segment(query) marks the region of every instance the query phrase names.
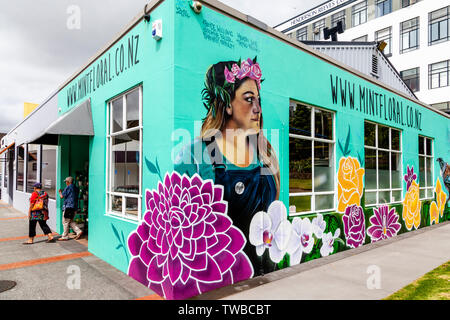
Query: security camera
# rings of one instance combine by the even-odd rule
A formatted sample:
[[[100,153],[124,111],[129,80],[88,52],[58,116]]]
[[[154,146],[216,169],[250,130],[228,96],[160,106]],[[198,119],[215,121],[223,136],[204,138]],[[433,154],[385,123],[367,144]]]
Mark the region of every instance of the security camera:
[[[201,12],[202,8],[202,4],[198,1],[192,1],[191,3],[191,7],[194,11],[194,12],[198,14],[199,13]]]

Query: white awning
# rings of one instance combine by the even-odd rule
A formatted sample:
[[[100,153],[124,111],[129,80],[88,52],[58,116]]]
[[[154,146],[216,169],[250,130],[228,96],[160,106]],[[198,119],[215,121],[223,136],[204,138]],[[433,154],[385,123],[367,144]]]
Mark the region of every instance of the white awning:
[[[94,135],[94,131],[90,101],[90,99],[88,99],[59,118],[54,122],[46,129],[45,134],[72,135],[83,135],[92,136]]]
[[[27,143],[37,143],[41,140],[48,140],[47,137],[54,135],[71,135],[94,136],[94,128],[92,118],[92,114],[90,102],[90,99],[88,99],[61,116],[52,123],[42,132],[36,136],[28,139]]]

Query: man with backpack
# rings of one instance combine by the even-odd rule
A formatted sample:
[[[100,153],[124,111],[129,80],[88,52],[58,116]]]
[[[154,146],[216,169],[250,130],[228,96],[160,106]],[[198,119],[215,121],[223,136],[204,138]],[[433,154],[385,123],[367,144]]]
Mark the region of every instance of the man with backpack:
[[[77,210],[78,200],[78,196],[79,190],[74,184],[74,178],[69,176],[64,181],[66,184],[66,188],[62,191],[60,188],[59,193],[61,199],[64,199],[63,208],[63,226],[64,230],[61,238],[57,239],[60,241],[65,241],[69,239],[69,230],[71,227],[76,234],[75,240],[78,240],[82,236],[82,231],[73,220],[75,216]]]
[[[28,213],[29,223],[29,240],[22,244],[29,245],[33,244],[36,233],[36,225],[38,222],[41,228],[44,233],[48,238],[47,242],[54,242],[53,236],[51,231],[46,222],[48,219],[48,194],[42,190],[42,186],[41,183],[35,183],[33,186],[34,190],[30,198],[30,204]]]

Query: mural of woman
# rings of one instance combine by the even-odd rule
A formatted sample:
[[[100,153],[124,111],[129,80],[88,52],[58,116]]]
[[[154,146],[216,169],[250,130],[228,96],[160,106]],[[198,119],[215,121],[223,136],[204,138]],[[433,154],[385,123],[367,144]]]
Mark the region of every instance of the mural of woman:
[[[219,62],[211,66],[206,72],[205,87],[202,92],[203,103],[207,110],[206,116],[203,120],[200,136],[182,150],[175,161],[175,170],[182,174],[192,175],[197,173],[204,179],[212,179],[216,185],[222,185],[224,189],[224,198],[228,203],[228,215],[232,220],[234,225],[242,231],[247,238],[244,251],[251,260],[255,276],[274,271],[276,267],[266,250],[262,256],[258,256],[255,249],[248,241],[250,224],[254,215],[261,211],[267,212],[269,205],[279,198],[280,180],[278,159],[263,132],[263,120],[260,95],[261,83],[261,69],[255,58],[242,61],[231,61]]]

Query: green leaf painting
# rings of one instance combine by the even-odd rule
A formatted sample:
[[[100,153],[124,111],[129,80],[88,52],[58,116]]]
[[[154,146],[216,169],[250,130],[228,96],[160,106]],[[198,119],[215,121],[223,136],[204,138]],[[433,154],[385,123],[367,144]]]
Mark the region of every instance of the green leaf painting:
[[[127,265],[129,264],[129,260],[125,238],[122,230],[121,235],[122,236],[120,236],[118,231],[112,222],[111,225],[113,232],[119,243],[116,247],[116,250],[123,249],[125,253],[127,261]]]

